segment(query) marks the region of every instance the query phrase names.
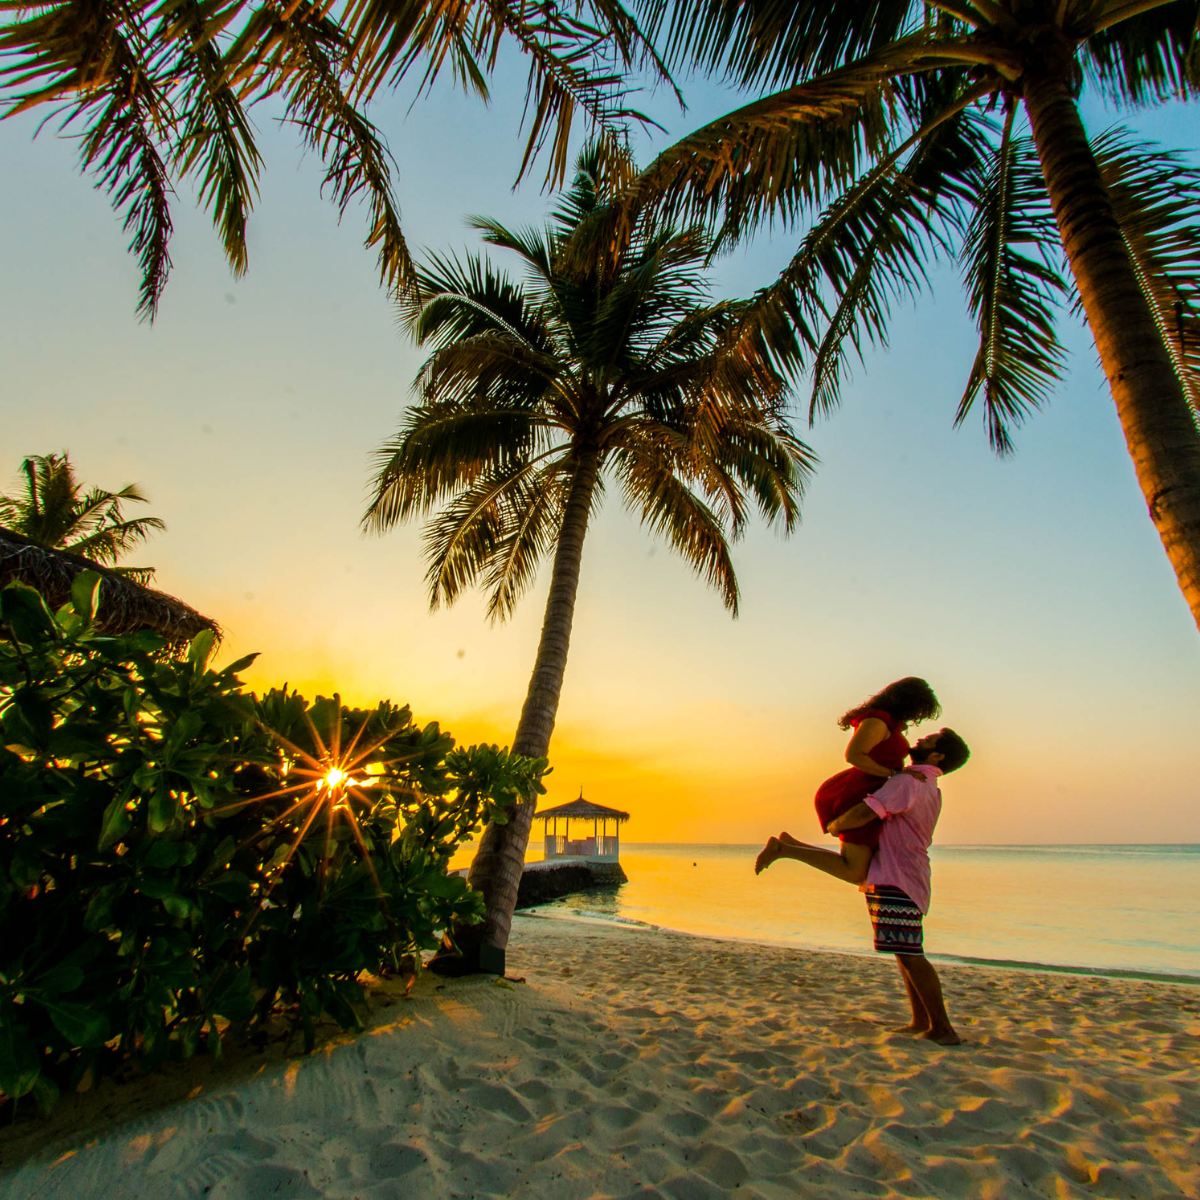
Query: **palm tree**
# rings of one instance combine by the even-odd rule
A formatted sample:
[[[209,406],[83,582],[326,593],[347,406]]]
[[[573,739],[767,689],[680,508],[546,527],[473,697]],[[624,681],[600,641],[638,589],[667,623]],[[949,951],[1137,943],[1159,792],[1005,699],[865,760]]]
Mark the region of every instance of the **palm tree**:
[[[420,292],[404,305],[404,320],[418,343],[434,347],[417,380],[420,402],[407,416],[397,437],[380,450],[375,492],[363,524],[377,532],[415,516],[431,516],[424,530],[431,604],[451,603],[470,585],[485,587],[492,619],[506,618],[533,581],[541,559],[554,555],[540,644],[513,744],[514,752],[540,759],[548,753],[565,669],[585,534],[609,482],[648,528],[668,541],[736,614],[739,594],[728,542],[743,531],[754,507],[789,533],[798,521],[800,494],[814,457],[785,424],[786,382],[753,340],[739,335],[742,302],[711,302],[705,278],[711,241],[697,228],[638,222],[616,248],[596,234],[607,227],[610,191],[601,154],[592,146],[581,155],[573,183],[544,231],[513,232],[488,219],[472,220],[487,243],[518,255],[525,273],[520,284],[497,272],[486,257],[433,258],[419,276]],[[485,898],[488,916],[479,931],[459,931],[458,943],[468,966],[500,971],[533,815],[528,803],[506,825],[487,828],[468,877]]]
[[[768,329],[785,331],[775,348],[791,365],[812,355],[812,413],[837,403],[848,348],[886,341],[890,303],[923,288],[929,263],[943,252],[958,258],[982,338],[956,418],[960,421],[981,396],[992,443],[1002,453],[1010,450],[1010,427],[1047,398],[1065,360],[1055,332],[1055,308],[1077,294],[1105,370],[1147,506],[1198,625],[1200,609],[1200,175],[1173,156],[1117,130],[1089,139],[1076,100],[1085,85],[1125,106],[1198,95],[1197,0],[907,0],[868,5],[849,0],[793,3],[643,0],[643,16],[661,35],[668,61],[720,71],[744,87],[769,93],[694,132],[663,152],[631,186],[632,207],[718,223],[724,240],[738,239],[767,216],[813,220],[796,254],[777,283],[761,292],[754,314]]]
[[[378,88],[396,86],[419,64],[424,88],[447,66],[455,79],[487,100],[489,79],[502,47],[514,45],[528,58],[528,140],[522,173],[536,151],[549,141],[549,177],[562,180],[573,115],[581,112],[614,149],[629,118],[643,119],[626,105],[621,69],[640,63],[662,77],[657,59],[618,0],[587,0],[562,7],[553,0],[532,5],[501,0],[414,1],[352,0],[336,7],[322,0],[95,0],[82,6],[73,0],[4,0],[11,17],[0,28],[0,116],[54,104],[64,127],[79,136],[81,165],[112,198],[142,268],[140,314],[153,319],[169,273],[173,179],[188,179],[213,219],[232,269],[240,275],[247,266],[246,223],[256,197],[261,158],[249,109],[276,94],[283,100],[283,118],[326,165],[324,181],[341,215],[356,200],[368,207],[367,247],[377,249],[381,279],[391,287],[406,287],[412,270],[393,189],[391,155],[364,109]]]
[[[0,495],[0,524],[46,548],[71,551],[107,566],[138,583],[146,584],[155,572],[150,568],[117,567],[118,560],[144,541],[152,532],[166,529],[163,521],[155,517],[125,519],[122,506],[127,502],[146,503],[146,497],[132,484],[114,493],[96,487],[84,492],[75,475],[67,453],[28,457],[20,466],[24,494]]]

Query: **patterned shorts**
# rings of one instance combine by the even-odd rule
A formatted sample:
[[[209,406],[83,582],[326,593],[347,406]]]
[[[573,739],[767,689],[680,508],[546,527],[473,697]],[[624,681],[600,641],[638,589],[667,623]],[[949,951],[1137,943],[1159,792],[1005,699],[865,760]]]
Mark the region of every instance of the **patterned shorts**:
[[[904,891],[890,884],[867,887],[865,894],[874,934],[874,949],[880,953],[919,955],[923,953],[923,915],[920,909]]]

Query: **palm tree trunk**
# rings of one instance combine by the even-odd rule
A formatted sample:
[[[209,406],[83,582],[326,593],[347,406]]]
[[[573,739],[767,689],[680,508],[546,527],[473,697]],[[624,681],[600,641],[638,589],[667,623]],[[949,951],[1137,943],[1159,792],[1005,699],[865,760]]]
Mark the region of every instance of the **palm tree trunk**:
[[[1061,238],[1119,415],[1140,486],[1184,596],[1200,627],[1200,431],[1140,282],[1086,136],[1065,70],[1049,68],[1028,70],[1023,78],[1024,100]]]
[[[556,549],[539,647],[512,750],[533,759],[546,756],[555,722],[571,634],[583,546],[599,470],[599,450],[585,448],[578,456]],[[483,924],[454,930],[460,961],[454,971],[479,970],[504,974],[504,959],[536,803],[519,804],[506,825],[491,824],[486,828],[468,875],[469,884],[484,895],[486,914]]]

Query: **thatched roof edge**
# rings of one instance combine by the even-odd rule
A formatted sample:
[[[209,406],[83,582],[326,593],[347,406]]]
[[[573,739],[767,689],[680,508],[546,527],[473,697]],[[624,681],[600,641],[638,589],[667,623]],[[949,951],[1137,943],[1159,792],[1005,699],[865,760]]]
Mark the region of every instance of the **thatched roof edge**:
[[[221,631],[217,623],[171,595],[139,584],[81,555],[42,546],[13,531],[0,527],[0,587],[17,581],[38,589],[53,609],[69,601],[72,580],[83,570],[95,570],[102,578],[98,619],[100,630],[113,634],[150,629],[162,636],[173,646],[185,644],[203,630],[210,630],[220,639]]]
[[[588,819],[598,818],[615,819],[619,824],[630,819],[630,813],[589,802],[581,797],[571,802],[535,813],[534,819],[557,817]]]

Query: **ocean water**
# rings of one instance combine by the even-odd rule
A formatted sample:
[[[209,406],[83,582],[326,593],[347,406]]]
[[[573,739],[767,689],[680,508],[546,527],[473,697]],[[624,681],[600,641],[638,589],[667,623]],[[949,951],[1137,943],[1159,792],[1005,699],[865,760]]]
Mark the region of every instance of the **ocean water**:
[[[926,949],[931,958],[967,960],[1200,978],[1200,846],[934,847],[933,852],[933,903],[926,920]],[[690,933],[858,953],[872,952],[864,899],[855,888],[797,863],[781,860],[757,878],[752,871],[758,845],[622,845],[621,860],[630,881],[618,889],[598,889],[553,902],[543,909],[639,922]]]

